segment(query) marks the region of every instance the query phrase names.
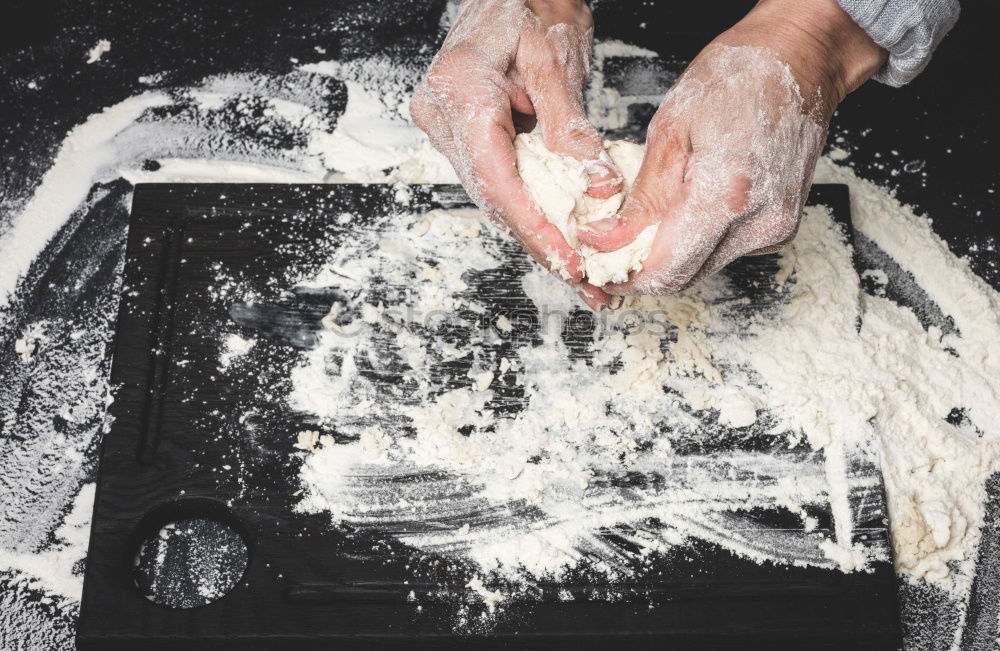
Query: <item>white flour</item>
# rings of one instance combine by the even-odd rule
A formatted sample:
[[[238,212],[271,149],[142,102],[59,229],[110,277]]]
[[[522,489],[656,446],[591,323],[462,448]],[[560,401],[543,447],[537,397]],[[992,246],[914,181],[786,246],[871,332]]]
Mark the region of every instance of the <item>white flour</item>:
[[[256,338],[244,338],[237,334],[231,334],[224,340],[224,351],[220,357],[220,368],[227,369],[234,360],[244,355],[252,349],[257,342]]]
[[[77,599],[82,589],[82,578],[75,567],[85,560],[90,531],[90,521],[96,484],[90,483],[82,486],[74,499],[70,510],[61,524],[55,531],[53,544],[40,553],[19,552],[0,552],[0,567],[18,570],[29,578],[28,585],[68,599]]]
[[[520,347],[513,357],[495,357],[486,346],[500,335],[493,330],[471,331],[472,345],[456,350],[425,331],[420,318],[407,322],[405,309],[464,306],[476,313],[476,297],[463,297],[468,269],[488,269],[500,262],[500,240],[494,234],[483,240],[474,214],[393,217],[393,223],[410,226],[388,245],[376,235],[339,251],[330,268],[343,268],[348,261],[366,260],[351,268],[362,289],[380,278],[403,283],[431,259],[441,273],[416,285],[412,304],[395,306],[373,323],[345,322],[348,337],[331,330],[293,373],[293,405],[322,417],[342,435],[357,434],[357,443],[325,445],[308,457],[302,473],[307,492],[305,510],[330,510],[335,518],[369,526],[414,520],[455,520],[455,527],[402,536],[406,542],[432,550],[458,552],[489,569],[522,567],[537,575],[557,573],[584,554],[600,559],[599,570],[614,575],[627,561],[600,541],[596,529],[656,517],[665,523],[665,531],[638,529],[635,542],[650,552],[694,534],[755,558],[829,566],[821,540],[759,540],[767,531],[727,531],[726,520],[735,508],[779,503],[797,506],[824,501],[827,480],[821,467],[751,454],[706,459],[696,469],[671,454],[671,440],[654,432],[661,423],[682,432],[698,423],[686,409],[717,408],[737,426],[748,426],[756,420],[751,396],[739,387],[724,385],[721,372],[710,362],[706,329],[716,327],[707,302],[728,293],[720,281],[704,286],[705,295],[660,302],[643,299],[643,309],[661,308],[680,329],[678,346],[664,358],[659,337],[648,331],[626,336],[615,330],[597,341],[593,369],[572,357],[560,338],[560,320],[551,321],[542,331],[543,345]],[[393,347],[409,366],[402,382],[418,386],[408,405],[396,406],[379,399],[383,390],[357,373],[359,363],[378,363],[385,329],[397,343]],[[575,304],[573,293],[547,274],[535,269],[523,278],[524,290],[536,306],[557,318],[566,316]],[[592,488],[591,479],[598,474],[604,479],[628,472],[648,473],[673,466],[668,488]],[[514,418],[495,417],[490,410],[490,381],[524,385],[526,408]],[[474,357],[467,388],[449,389],[441,383],[435,362]],[[508,514],[502,518],[481,520],[470,529],[460,514],[479,510]],[[403,483],[395,477],[432,472],[447,474],[442,482]],[[368,299],[363,289],[344,311],[345,319],[362,314]],[[695,397],[684,404],[662,394],[661,382]],[[450,484],[461,487],[462,500],[441,500]],[[542,513],[525,521],[517,514],[526,504]],[[415,438],[400,428],[406,418],[416,430]],[[839,248],[844,264],[851,265],[845,248]],[[381,442],[376,451],[371,443],[376,433]],[[826,237],[840,237],[828,225]]]
[[[917,216],[870,183],[854,176],[849,170],[823,160],[817,171],[817,179],[851,184],[854,224],[914,277],[897,281],[915,282],[942,311],[953,319],[958,331],[944,336],[939,328],[924,329],[911,311],[879,297],[865,297],[865,326],[861,332],[866,354],[884,374],[864,389],[877,419],[885,419],[885,424],[878,427],[897,567],[904,575],[933,580],[953,580],[955,589],[966,589],[982,522],[985,479],[1000,468],[1000,295],[970,271],[966,262],[955,257],[933,232],[927,219]],[[957,426],[944,421],[953,409],[964,410],[968,418]],[[959,572],[948,571],[950,561],[958,562]]]
[[[473,485],[492,509],[525,502],[543,509],[551,519],[529,532],[504,522],[476,531],[440,531],[403,539],[420,547],[458,550],[489,568],[522,565],[534,573],[553,573],[598,543],[591,538],[595,528],[654,514],[678,535],[709,535],[691,530],[687,521],[715,516],[746,500],[802,506],[828,489],[837,524],[835,541],[815,540],[825,555],[847,569],[865,565],[852,544],[844,460],[875,453],[857,449],[873,431],[882,445],[898,569],[914,578],[948,579],[948,561],[971,561],[982,513],[982,481],[997,468],[997,384],[979,365],[996,363],[988,350],[1000,330],[964,342],[972,363],[949,352],[939,333],[925,333],[910,311],[880,297],[859,298],[859,279],[832,223],[821,210],[811,208],[778,273],[789,300],[779,313],[749,325],[724,308],[727,289],[719,277],[671,299],[630,299],[631,306],[664,312],[681,333],[665,357],[660,351],[659,336],[610,334],[594,341],[595,360],[623,357],[624,369],[580,366],[564,348],[556,332],[547,331],[544,346],[521,348],[513,362],[530,397],[527,411],[511,422],[491,418],[480,386],[448,391],[431,402],[402,410],[416,428],[415,438],[398,430],[398,412],[379,413],[375,390],[353,371],[355,359],[378,352],[370,337],[332,335],[293,374],[298,405],[336,422],[339,432],[352,432],[345,422],[355,413],[360,432],[375,426],[394,439],[388,454],[372,466],[365,441],[323,447],[307,460],[302,475],[309,490],[306,510],[326,510],[355,524],[438,517],[461,506],[435,502],[436,485],[402,493],[391,477],[420,470],[446,471]],[[772,492],[757,484],[729,486],[709,469],[687,485],[693,494],[718,503],[705,514],[677,495],[645,495],[638,489],[626,497],[588,489],[594,473],[664,467],[672,460],[669,439],[639,453],[638,441],[655,437],[654,422],[679,426],[688,415],[659,391],[661,384],[673,390],[690,409],[718,409],[722,423],[748,427],[763,409],[777,420],[773,430],[805,436],[813,447],[826,450],[825,482],[779,481]],[[338,253],[345,260],[368,256],[372,277],[403,278],[426,259],[437,259],[450,273],[434,279],[436,291],[442,284],[459,300],[466,247],[479,247],[472,231],[438,213],[431,228],[413,228],[405,246],[392,246],[390,255],[370,242]],[[557,281],[539,272],[525,277],[525,290],[540,310],[567,310],[574,300]],[[749,556],[821,564],[823,557],[798,549],[746,549],[744,540],[718,527],[711,538]],[[888,217],[864,212],[874,190],[827,163],[819,174],[852,183],[860,196],[855,208],[859,226]],[[423,354],[410,367],[424,397],[435,394]],[[945,421],[953,408],[964,408],[983,440]],[[414,330],[392,322],[409,348],[435,351],[434,337],[412,341]],[[939,258],[944,246],[925,229],[923,261]],[[463,437],[459,429],[488,423],[495,429]],[[975,298],[997,305],[994,292],[980,285]],[[890,213],[893,219],[918,221],[897,205]],[[780,478],[782,468],[760,468],[761,475]],[[331,357],[344,359],[337,375],[330,375]],[[481,355],[475,342],[461,354]],[[859,308],[864,318],[860,333],[855,326]],[[959,285],[966,292],[979,283],[968,281]],[[334,404],[358,404],[347,413]],[[745,459],[759,467],[771,460]]]
[[[22,333],[21,337],[14,342],[14,350],[19,356],[22,362],[27,363],[32,360],[40,344],[44,338],[44,324],[40,323],[34,323],[26,327]]]
[[[602,559],[604,572],[621,571],[621,558],[588,531],[657,514],[670,524],[661,530],[621,532],[639,547],[656,551],[692,535],[725,545],[748,557],[852,568],[864,564],[841,517],[833,534],[809,533],[811,515],[801,512],[807,535],[782,541],[740,536],[729,515],[734,505],[783,503],[793,513],[804,504],[828,503],[840,514],[850,484],[840,464],[847,458],[878,453],[885,478],[897,569],[903,576],[942,585],[960,604],[968,593],[983,511],[983,481],[999,468],[1000,299],[931,231],[929,223],[868,182],[824,158],[816,178],[850,185],[855,226],[912,276],[872,275],[911,289],[915,301],[931,301],[956,324],[946,333],[886,298],[857,294],[859,279],[825,211],[811,208],[775,279],[787,298],[775,315],[736,325],[723,302],[728,288],[719,277],[670,300],[633,299],[665,310],[678,340],[661,352],[656,336],[606,331],[595,341],[595,368],[581,368],[552,329],[544,330],[545,344],[500,355],[483,347],[509,336],[518,324],[497,319],[495,328],[477,333],[467,386],[437,396],[421,369],[470,354],[410,328],[394,306],[366,300],[366,278],[384,272],[412,274],[412,303],[425,313],[479,305],[475,296],[461,294],[468,270],[487,270],[500,262],[503,248],[472,214],[406,217],[379,239],[353,245],[364,256],[350,261],[356,283],[342,322],[387,337],[413,375],[417,399],[391,414],[383,403],[360,400],[345,412],[332,407],[333,395],[365,395],[351,355],[365,355],[365,336],[346,343],[329,330],[293,372],[295,404],[359,437],[355,443],[336,443],[318,431],[303,438],[305,509],[330,511],[336,518],[368,522],[450,506],[433,495],[387,492],[384,479],[405,469],[444,466],[462,478],[450,487],[470,500],[450,504],[457,515],[492,505],[531,504],[544,514],[536,529],[468,526],[428,532],[407,542],[473,559],[485,568],[521,564],[535,572],[552,571],[582,555]],[[169,94],[154,90],[109,107],[69,132],[47,174],[0,230],[0,326],[14,327],[16,299],[32,264],[59,230],[103,196],[92,187],[122,177],[135,181],[203,180],[305,182],[347,180],[456,182],[450,168],[406,119],[407,89],[420,72],[382,59],[310,64],[289,76],[226,75]],[[6,353],[19,369],[10,376],[31,395],[30,407],[46,417],[26,425],[22,444],[5,439],[1,453],[4,498],[0,502],[0,571],[63,601],[79,599],[79,567],[93,485],[84,484],[108,390],[101,371],[115,306],[103,322],[46,331],[43,342],[21,336],[28,324],[19,324]],[[616,491],[594,479],[623,468],[664,470],[675,457],[668,437],[648,445],[643,436],[658,422],[694,427],[689,410],[715,409],[722,424],[779,432],[825,452],[826,465],[793,463],[779,455],[760,455],[677,469],[663,491]],[[588,106],[600,126],[617,129],[627,120],[627,100],[605,84],[602,63],[617,55],[652,57],[647,51],[614,42],[597,46]],[[536,271],[523,276],[524,293],[556,318],[578,300],[553,279]],[[490,395],[520,380],[530,407],[515,423],[489,414]],[[347,81],[347,113],[334,127],[324,113],[329,74]],[[276,125],[302,136],[301,143],[277,152],[265,136]],[[60,413],[87,425],[76,438],[55,430],[50,421]],[[12,418],[23,394],[0,386],[0,416]],[[335,260],[311,283],[344,285]],[[270,106],[264,119],[240,108],[251,97]],[[149,109],[170,105],[185,107],[175,116],[155,116]],[[470,587],[491,604],[495,591],[481,582]],[[413,423],[415,436],[383,425],[394,422]],[[879,450],[851,449],[871,434]],[[360,423],[370,409],[383,427]],[[234,122],[255,136],[235,135],[227,129]],[[622,369],[613,375],[608,360],[620,354]],[[22,613],[0,594],[1,611]],[[476,430],[468,437],[455,432],[463,424]],[[144,159],[157,159],[159,168],[146,169]],[[686,498],[710,495],[711,505]],[[676,393],[662,396],[661,382]]]
[[[111,50],[111,42],[105,39],[101,39],[88,51],[86,63],[88,64],[92,64],[100,61],[104,54],[105,54]]]
[[[78,210],[88,197],[95,180],[118,175],[117,165],[121,163],[122,150],[116,145],[115,138],[123,131],[135,125],[137,119],[149,108],[162,105],[169,100],[164,93],[150,92],[126,100],[90,117],[86,122],[70,131],[54,161],[31,198],[8,229],[0,237],[0,249],[5,253],[0,258],[0,308],[5,308],[18,280],[27,272],[29,267],[74,211]]]

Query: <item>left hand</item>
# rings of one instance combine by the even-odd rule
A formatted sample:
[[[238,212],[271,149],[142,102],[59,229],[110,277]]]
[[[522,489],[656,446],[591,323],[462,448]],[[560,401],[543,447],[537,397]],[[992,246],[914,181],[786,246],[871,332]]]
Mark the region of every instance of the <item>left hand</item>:
[[[763,0],[746,17],[703,50],[667,94],[648,128],[646,155],[634,185],[618,216],[597,222],[580,231],[580,240],[600,250],[618,250],[650,224],[660,225],[649,256],[627,282],[601,288],[612,294],[671,294],[717,271],[740,256],[771,253],[794,238],[816,161],[821,152],[829,119],[839,101],[876,71],[886,55],[834,0]]]
[[[533,201],[518,174],[513,143],[517,118],[534,117],[548,149],[583,162],[588,170],[588,195],[605,199],[622,190],[622,176],[603,152],[602,138],[586,117],[582,95],[590,64],[593,29],[591,12],[583,0],[465,0],[456,20],[425,77],[415,92],[409,109],[416,124],[427,133],[435,147],[448,157],[471,198],[491,217],[507,226],[532,257],[571,284],[590,308],[600,310],[611,299],[605,292],[585,281],[582,259]]]

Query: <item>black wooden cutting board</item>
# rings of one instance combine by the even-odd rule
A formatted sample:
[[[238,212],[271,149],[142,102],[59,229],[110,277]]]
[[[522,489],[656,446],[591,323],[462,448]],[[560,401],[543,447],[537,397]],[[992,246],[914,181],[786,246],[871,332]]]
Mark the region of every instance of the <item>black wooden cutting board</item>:
[[[454,630],[454,600],[424,601],[419,607],[405,597],[412,591],[449,592],[459,602],[467,596],[468,575],[455,563],[442,570],[423,554],[423,567],[387,536],[334,528],[327,516],[296,514],[299,460],[292,454],[297,432],[311,424],[279,401],[282,371],[313,343],[311,337],[333,297],[323,290],[277,292],[274,280],[306,276],[320,267],[329,248],[352,233],[334,217],[346,211],[360,216],[398,208],[392,187],[380,185],[138,185],[135,192],[113,370],[113,424],[104,439],[78,636],[79,649],[478,648],[601,648],[620,642],[635,648],[891,649],[900,647],[895,578],[889,561],[874,563],[871,572],[847,574],[832,570],[755,563],[698,540],[679,553],[660,558],[660,567],[616,602],[586,598],[589,585],[541,586],[538,600],[508,605],[506,617],[482,636]],[[227,596],[202,608],[174,609],[151,603],[135,585],[134,563],[141,541],[172,520],[198,517],[221,521],[236,529],[250,552],[245,576]],[[219,375],[220,333],[235,323],[270,342],[257,372],[233,383]],[[863,544],[888,546],[880,479],[873,489],[852,497],[856,538]],[[452,186],[413,186],[408,211],[468,205],[464,193]],[[760,290],[760,278],[775,271],[773,256],[740,262],[727,272],[749,297]],[[809,201],[829,205],[839,222],[850,224],[846,186],[816,186]],[[221,266],[262,299],[249,304],[218,279]],[[525,298],[497,290],[495,309]],[[579,598],[566,602],[552,597],[558,589],[570,589]],[[521,256],[511,263],[511,273],[520,273],[531,263]],[[874,466],[850,470],[878,477]]]

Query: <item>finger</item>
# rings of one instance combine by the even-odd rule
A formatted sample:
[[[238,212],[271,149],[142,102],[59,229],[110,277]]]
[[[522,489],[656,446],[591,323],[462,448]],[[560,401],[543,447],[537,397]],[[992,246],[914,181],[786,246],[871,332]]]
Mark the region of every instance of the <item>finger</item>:
[[[549,222],[528,194],[517,171],[513,146],[514,130],[512,101],[522,103],[523,99],[503,75],[489,68],[480,67],[470,76],[470,61],[453,56],[437,64],[426,80],[427,92],[417,95],[418,114],[427,119],[427,130],[443,144],[439,147],[452,164],[471,198],[492,218],[498,215],[532,256],[536,260],[565,280],[576,283],[583,278],[583,265],[579,254],[568,245],[559,229]],[[438,110],[436,114],[429,108],[421,114],[427,100]],[[445,134],[445,128],[450,129],[450,136]]]
[[[782,212],[768,217],[760,216],[744,220],[730,229],[725,239],[706,261],[696,280],[712,275],[740,257],[751,255],[763,255],[777,252],[789,244],[794,238],[798,228],[798,213]]]
[[[433,146],[450,160],[454,155],[454,145],[451,130],[448,121],[437,104],[426,82],[422,82],[415,91],[409,105],[410,116],[416,126],[426,133]]]
[[[509,220],[497,211],[488,211],[493,221],[501,226],[507,234],[517,240],[528,254],[538,263],[560,279],[575,286],[581,281],[584,271],[584,266],[577,252],[569,247],[564,250],[552,245],[548,246],[540,245],[538,238],[528,238],[522,230],[512,226]],[[557,229],[556,233],[559,238],[563,236]]]
[[[569,98],[559,96],[565,93],[559,92],[556,97],[548,97],[535,104],[536,113],[543,140],[547,148],[554,152],[580,160],[584,164],[588,177],[588,185],[587,194],[596,198],[608,198],[622,191],[623,185],[623,175],[605,151],[602,140],[596,129],[589,121],[578,101],[574,106]]]
[[[511,86],[510,99],[511,107],[514,113],[531,119],[526,121],[526,126],[531,126],[526,131],[532,130],[536,123],[535,119],[536,115],[534,106],[530,98],[524,89],[526,85],[518,70],[516,68],[509,73],[510,84]]]
[[[691,152],[690,141],[679,132],[673,132],[661,137],[651,135],[644,158],[635,182],[618,215],[586,224],[578,232],[580,241],[600,251],[614,251],[633,241],[646,227],[657,223],[674,209],[684,204],[688,191],[684,183],[684,171]]]
[[[547,31],[544,40],[532,49],[526,58],[531,64],[518,71],[528,97],[531,101],[545,145],[551,151],[574,158],[584,163],[588,176],[588,194],[598,198],[607,198],[621,191],[623,184],[621,172],[604,150],[603,139],[587,117],[583,104],[582,94],[589,67],[590,53],[590,33],[582,34],[567,25],[559,25]]]
[[[731,239],[735,226],[742,225],[752,229],[757,223],[753,215],[743,215],[750,186],[745,175],[737,173],[726,177],[724,165],[721,169],[710,167],[706,173],[693,172],[677,193],[680,203],[667,203],[666,212],[661,220],[650,252],[642,263],[642,270],[632,275],[627,283],[604,287],[609,293],[670,294],[683,290],[704,275],[703,270],[709,262],[724,265],[748,249],[739,248],[739,244],[754,241],[745,230]],[[691,158],[688,166],[697,168],[699,163]]]
[[[612,297],[600,288],[584,281],[577,288],[577,292],[580,297],[591,310],[596,313],[608,307]]]
[[[708,219],[696,213],[685,213],[666,219],[660,224],[650,252],[645,260],[641,271],[633,273],[627,282],[606,285],[602,288],[611,295],[630,295],[635,294],[668,295],[681,291],[692,283],[707,260],[726,236],[727,227],[720,222]]]
[[[468,151],[471,162],[472,175],[479,183],[485,205],[497,209],[505,222],[534,257],[564,280],[577,281],[582,280],[583,266],[579,254],[571,248],[558,228],[547,219],[527,192],[517,171],[515,155],[510,135],[504,130],[495,126],[477,130],[477,140],[483,144]]]
[[[509,100],[510,95],[503,79],[487,80],[471,85],[453,85],[447,101],[437,101],[442,113],[450,124],[454,146],[450,159],[473,200],[490,214],[498,214],[533,257],[564,280],[578,282],[582,279],[583,267],[579,254],[570,247],[557,227],[548,221],[527,192],[517,171],[513,145],[514,131]]]

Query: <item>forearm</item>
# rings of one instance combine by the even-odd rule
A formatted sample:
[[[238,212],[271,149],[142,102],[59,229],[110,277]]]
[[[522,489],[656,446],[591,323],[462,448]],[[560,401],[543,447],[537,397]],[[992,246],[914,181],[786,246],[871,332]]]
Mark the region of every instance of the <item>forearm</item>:
[[[717,39],[717,43],[732,45],[752,45],[770,49],[789,65],[799,84],[807,112],[816,111],[824,118],[828,118],[838,104],[844,97],[871,77],[884,63],[888,55],[834,0],[762,0],[747,16]]]
[[[585,29],[590,29],[593,24],[590,8],[584,0],[526,0],[526,5],[541,20],[542,24],[550,25],[562,22],[571,22]]]
[[[890,53],[889,60],[876,72],[874,79],[892,86],[900,86],[908,82],[920,73],[927,64],[935,48],[957,21],[959,17],[960,9],[958,0],[908,0],[904,2],[893,0],[837,0],[846,12],[871,36],[873,40]]]

